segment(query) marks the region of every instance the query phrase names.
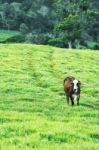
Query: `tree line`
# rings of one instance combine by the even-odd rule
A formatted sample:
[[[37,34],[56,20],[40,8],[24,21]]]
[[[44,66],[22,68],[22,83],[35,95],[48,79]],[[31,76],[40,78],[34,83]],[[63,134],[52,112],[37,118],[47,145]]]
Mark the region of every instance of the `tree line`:
[[[21,35],[20,41],[22,40],[23,42],[41,44],[49,44],[61,47],[78,48],[88,48],[99,49],[99,17],[99,1],[97,0],[45,0],[0,0],[0,29],[9,30],[15,30],[20,31]]]

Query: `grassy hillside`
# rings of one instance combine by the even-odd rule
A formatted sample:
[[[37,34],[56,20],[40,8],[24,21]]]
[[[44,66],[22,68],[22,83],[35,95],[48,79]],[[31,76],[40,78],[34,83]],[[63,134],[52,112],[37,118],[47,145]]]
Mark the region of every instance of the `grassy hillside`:
[[[99,150],[99,51],[81,50],[71,50],[71,51],[64,49],[56,48],[48,46],[42,46],[19,44],[5,45],[1,44],[0,47],[0,150],[66,150]],[[82,83],[82,90],[80,103],[79,107],[75,105],[72,109],[71,105],[67,106],[63,89],[63,80],[65,76],[70,75],[68,74],[76,76]]]

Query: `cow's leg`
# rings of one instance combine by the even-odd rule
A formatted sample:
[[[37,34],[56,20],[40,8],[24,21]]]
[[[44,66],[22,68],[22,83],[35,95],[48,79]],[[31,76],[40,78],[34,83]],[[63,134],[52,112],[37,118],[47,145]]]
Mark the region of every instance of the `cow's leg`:
[[[73,107],[74,105],[74,100],[71,100],[72,104]]]
[[[66,96],[67,104],[69,104],[69,97],[67,93],[66,92]]]
[[[80,94],[77,99],[77,104],[79,107],[79,104]]]
[[[69,104],[69,96],[65,96],[68,98],[66,98],[67,100],[67,104]]]
[[[74,106],[74,100],[72,96],[71,99],[72,106]]]

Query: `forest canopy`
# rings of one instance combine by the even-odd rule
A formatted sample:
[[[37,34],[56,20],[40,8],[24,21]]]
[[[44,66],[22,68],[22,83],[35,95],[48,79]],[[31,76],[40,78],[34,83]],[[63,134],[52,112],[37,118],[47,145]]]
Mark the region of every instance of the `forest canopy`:
[[[22,42],[30,43],[43,44],[48,44],[57,46],[61,47],[78,48],[86,48],[99,49],[99,1],[97,0],[45,0],[0,0],[0,29],[3,30],[12,31],[16,31],[20,32],[20,36],[15,38],[15,41]]]

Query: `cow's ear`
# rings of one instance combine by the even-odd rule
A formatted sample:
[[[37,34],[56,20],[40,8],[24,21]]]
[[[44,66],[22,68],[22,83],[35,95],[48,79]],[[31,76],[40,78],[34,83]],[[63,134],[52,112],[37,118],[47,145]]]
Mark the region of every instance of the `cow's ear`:
[[[79,81],[78,82],[81,86],[81,82]]]
[[[71,82],[71,86],[72,85],[75,83]]]

